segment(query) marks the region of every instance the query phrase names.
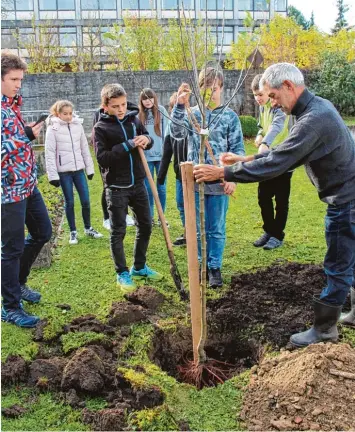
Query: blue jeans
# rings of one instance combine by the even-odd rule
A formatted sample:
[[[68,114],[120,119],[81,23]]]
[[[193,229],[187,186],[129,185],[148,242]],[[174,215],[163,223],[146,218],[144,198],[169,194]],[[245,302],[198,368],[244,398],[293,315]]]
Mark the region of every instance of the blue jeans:
[[[348,203],[336,206],[334,205],[329,205],[325,219],[325,234],[327,246],[327,250],[324,262],[324,268],[327,278],[327,285],[323,290],[321,294],[320,299],[332,304],[343,305],[351,286],[355,284],[355,200]]]
[[[161,185],[157,183],[157,189],[160,202],[164,212],[165,212],[166,204],[166,182],[162,185]],[[151,217],[153,221],[154,215],[154,198],[147,177],[145,180],[145,184],[147,189],[150,209]],[[157,176],[159,171],[160,165],[160,161],[155,161],[151,162],[148,162],[148,164],[151,174],[154,180],[154,170]]]
[[[226,234],[226,217],[229,201],[229,197],[226,195],[205,195],[205,225],[207,249],[207,264],[209,269],[220,269],[222,265],[223,255],[225,246]],[[201,250],[200,231],[199,208],[199,193],[195,193],[196,209],[197,234],[198,240],[198,250],[199,260],[201,263]]]
[[[87,229],[91,227],[90,216],[90,204],[89,191],[85,173],[83,169],[78,171],[59,173],[60,178],[60,182],[63,192],[65,199],[65,207],[66,215],[70,229],[70,231],[76,231],[75,217],[74,208],[74,201],[73,184],[78,192],[81,203],[82,209],[82,215],[84,223],[84,227]]]
[[[11,308],[17,308],[21,299],[21,294],[20,285],[25,284],[32,266],[44,244],[50,240],[52,233],[52,226],[41,194],[36,187],[30,196],[23,201],[1,205],[1,239],[2,243],[1,256],[1,289],[3,300],[3,305],[6,309]],[[28,234],[25,240],[25,224],[28,230]]]
[[[183,188],[181,180],[177,179],[176,180],[176,200],[177,208],[179,212],[183,227],[185,227],[185,220],[184,205],[183,192]]]

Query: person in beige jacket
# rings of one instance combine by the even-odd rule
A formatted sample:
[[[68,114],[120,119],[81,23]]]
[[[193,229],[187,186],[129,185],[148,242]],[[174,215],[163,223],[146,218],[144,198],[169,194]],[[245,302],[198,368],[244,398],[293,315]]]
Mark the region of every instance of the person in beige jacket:
[[[78,237],[75,223],[74,202],[73,186],[75,186],[80,198],[82,210],[82,215],[84,223],[84,234],[93,238],[99,238],[103,235],[92,228],[90,220],[90,202],[88,185],[84,171],[90,181],[94,175],[94,166],[92,158],[90,154],[88,143],[80,120],[77,116],[73,116],[73,105],[70,101],[60,100],[55,103],[50,109],[51,115],[47,120],[47,128],[45,144],[45,151],[46,169],[50,185],[57,187],[61,186],[65,199],[65,207],[66,215],[70,229],[70,235],[69,244],[78,244]]]

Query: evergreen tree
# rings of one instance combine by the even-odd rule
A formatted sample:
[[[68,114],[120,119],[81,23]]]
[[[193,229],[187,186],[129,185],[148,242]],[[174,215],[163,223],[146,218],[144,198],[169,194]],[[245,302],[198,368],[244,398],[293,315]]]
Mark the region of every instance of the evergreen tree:
[[[338,15],[336,21],[335,25],[332,31],[333,34],[338,33],[341,29],[345,28],[349,25],[348,24],[345,17],[346,11],[347,13],[349,9],[349,5],[344,4],[344,0],[337,0]]]
[[[304,16],[301,11],[294,7],[295,6],[290,5],[288,8],[288,16],[292,17],[298,25],[300,25],[303,29],[307,30],[308,28],[308,22]]]
[[[310,20],[309,20],[308,24],[308,28],[310,28],[314,26],[315,25],[314,16],[314,11],[312,11]]]

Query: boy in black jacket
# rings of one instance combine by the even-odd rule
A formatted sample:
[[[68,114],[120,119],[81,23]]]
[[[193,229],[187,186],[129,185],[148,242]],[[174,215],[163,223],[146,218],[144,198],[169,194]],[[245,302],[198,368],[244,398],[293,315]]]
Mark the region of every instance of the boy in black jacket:
[[[111,229],[111,250],[117,274],[117,282],[123,291],[130,291],[135,289],[136,285],[133,279],[140,280],[159,280],[164,277],[146,265],[146,254],[151,233],[151,218],[147,192],[144,184],[145,174],[144,168],[137,147],[148,149],[152,147],[153,141],[142,124],[136,116],[138,112],[137,110],[127,111],[127,95],[122,86],[113,87],[102,92],[102,105],[104,109],[94,127],[94,147],[105,185]],[[133,210],[137,223],[137,231],[134,250],[134,264],[129,272],[126,263],[123,242],[126,232],[126,217],[128,206]]]

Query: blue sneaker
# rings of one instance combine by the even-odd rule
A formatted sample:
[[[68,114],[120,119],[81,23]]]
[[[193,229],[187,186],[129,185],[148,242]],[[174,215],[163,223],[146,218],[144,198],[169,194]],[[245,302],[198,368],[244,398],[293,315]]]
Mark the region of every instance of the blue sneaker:
[[[136,289],[136,285],[134,281],[132,280],[129,272],[127,271],[117,274],[117,283],[120,287],[122,291],[126,292],[130,292],[135,290]]]
[[[20,286],[21,290],[21,299],[31,303],[39,303],[39,302],[41,298],[41,294],[38,292],[31,289],[25,284]]]
[[[284,243],[280,240],[274,237],[270,237],[270,238],[267,242],[263,247],[264,250],[270,250],[275,249],[282,246],[283,244]]]
[[[132,267],[130,271],[130,276],[134,279],[139,280],[143,280],[147,279],[149,280],[158,281],[162,280],[164,276],[161,274],[153,270],[146,265],[145,266],[144,268],[140,270],[136,270],[132,265]]]
[[[40,320],[41,319],[37,316],[27,314],[21,306],[15,309],[10,309],[6,310],[2,306],[1,313],[1,320],[5,322],[11,323],[24,328],[31,328],[35,327]]]

